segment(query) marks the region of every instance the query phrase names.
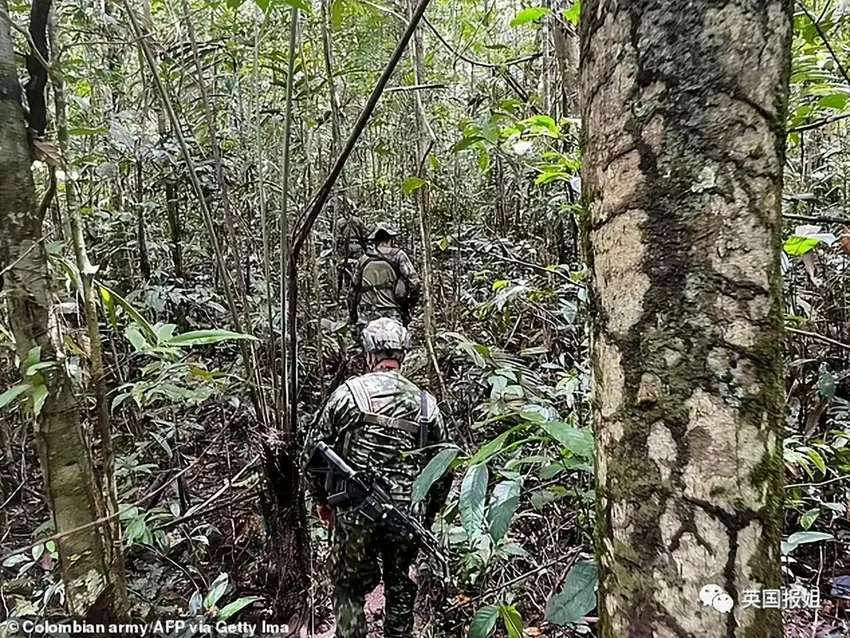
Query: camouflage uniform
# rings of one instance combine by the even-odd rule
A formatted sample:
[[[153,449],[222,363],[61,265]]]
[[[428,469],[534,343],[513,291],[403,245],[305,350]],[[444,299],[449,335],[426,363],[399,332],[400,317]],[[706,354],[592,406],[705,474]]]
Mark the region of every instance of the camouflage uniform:
[[[333,393],[308,434],[303,459],[308,461],[317,442],[323,440],[336,447],[349,462],[361,468],[369,467],[381,471],[397,485],[392,494],[395,504],[410,511],[412,483],[437,450],[410,454],[420,448],[420,408],[424,405],[428,423],[426,445],[449,442],[449,436],[434,398],[394,370],[381,370],[350,379]],[[418,553],[415,542],[393,530],[372,524],[358,512],[341,510],[335,513],[332,531],[330,570],[335,587],[334,600],[337,638],[366,638],[367,632],[364,610],[365,597],[379,582],[383,571],[386,601],[384,627],[384,638],[412,638],[413,605],[418,588],[407,574]],[[426,507],[425,520],[427,526],[445,502],[452,479],[448,475],[432,487]],[[312,475],[308,484],[319,505],[326,503],[329,491],[336,492],[342,486],[328,485],[323,477]]]
[[[407,254],[399,248],[381,248],[377,247],[369,250],[359,259],[354,273],[349,299],[350,322],[352,326],[362,327],[374,319],[386,317],[405,322],[406,318],[402,316],[401,300],[406,296],[411,306],[418,300],[420,292],[420,281]]]

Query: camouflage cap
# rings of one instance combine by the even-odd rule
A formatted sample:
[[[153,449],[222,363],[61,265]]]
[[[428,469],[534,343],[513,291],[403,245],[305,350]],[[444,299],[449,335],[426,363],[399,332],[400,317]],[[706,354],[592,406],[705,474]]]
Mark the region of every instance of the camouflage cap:
[[[374,241],[378,235],[383,233],[391,237],[395,237],[399,234],[397,231],[388,225],[383,223],[379,223],[375,229],[369,237],[370,240]]]
[[[410,339],[408,331],[400,322],[394,319],[384,317],[372,321],[363,328],[361,335],[361,342],[366,353],[386,352],[396,350],[407,351],[410,347]]]

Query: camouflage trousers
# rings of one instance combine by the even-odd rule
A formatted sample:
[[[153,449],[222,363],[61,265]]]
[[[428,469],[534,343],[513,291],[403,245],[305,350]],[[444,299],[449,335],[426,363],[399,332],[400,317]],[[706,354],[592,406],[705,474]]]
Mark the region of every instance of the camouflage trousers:
[[[336,623],[336,638],[367,638],[367,626],[364,608],[366,595],[378,585],[383,575],[385,597],[384,638],[413,638],[413,609],[418,587],[409,577],[409,570],[419,550],[414,541],[381,528],[372,527],[364,521],[337,517],[333,526],[330,565],[330,574],[334,584],[333,606]]]

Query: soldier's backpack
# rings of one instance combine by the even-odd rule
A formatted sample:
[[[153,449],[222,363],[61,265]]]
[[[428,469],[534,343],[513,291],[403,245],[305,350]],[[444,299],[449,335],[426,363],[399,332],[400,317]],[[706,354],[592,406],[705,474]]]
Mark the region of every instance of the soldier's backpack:
[[[410,310],[413,304],[409,294],[410,287],[406,277],[401,273],[399,261],[400,249],[395,248],[385,253],[378,250],[371,250],[366,253],[367,258],[362,267],[362,275],[363,287],[375,290],[389,290],[397,304],[404,310]]]
[[[429,424],[433,416],[432,406],[425,391],[420,391],[418,422],[376,413],[370,396],[359,377],[345,381],[353,397],[361,416],[355,427],[362,429],[371,425],[379,427],[379,431],[396,430],[413,436],[407,437],[415,441],[414,448],[424,448],[428,445]],[[381,441],[368,436],[362,439],[357,451],[350,450],[353,427],[341,432],[335,446],[335,452],[361,468],[381,459],[382,453],[390,456],[397,454],[397,449],[388,447]],[[344,485],[327,484],[328,493],[344,490]],[[409,499],[409,494],[396,496]],[[367,456],[362,458],[364,451]]]

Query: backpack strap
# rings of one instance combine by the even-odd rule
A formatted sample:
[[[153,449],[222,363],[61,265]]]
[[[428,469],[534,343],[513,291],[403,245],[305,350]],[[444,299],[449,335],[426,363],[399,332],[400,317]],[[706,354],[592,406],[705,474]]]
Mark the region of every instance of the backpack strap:
[[[405,419],[390,417],[374,413],[371,398],[362,383],[361,379],[355,378],[345,382],[352,394],[358,409],[361,413],[363,423],[378,425],[388,428],[401,430],[411,434],[415,434],[421,431],[421,425]]]

